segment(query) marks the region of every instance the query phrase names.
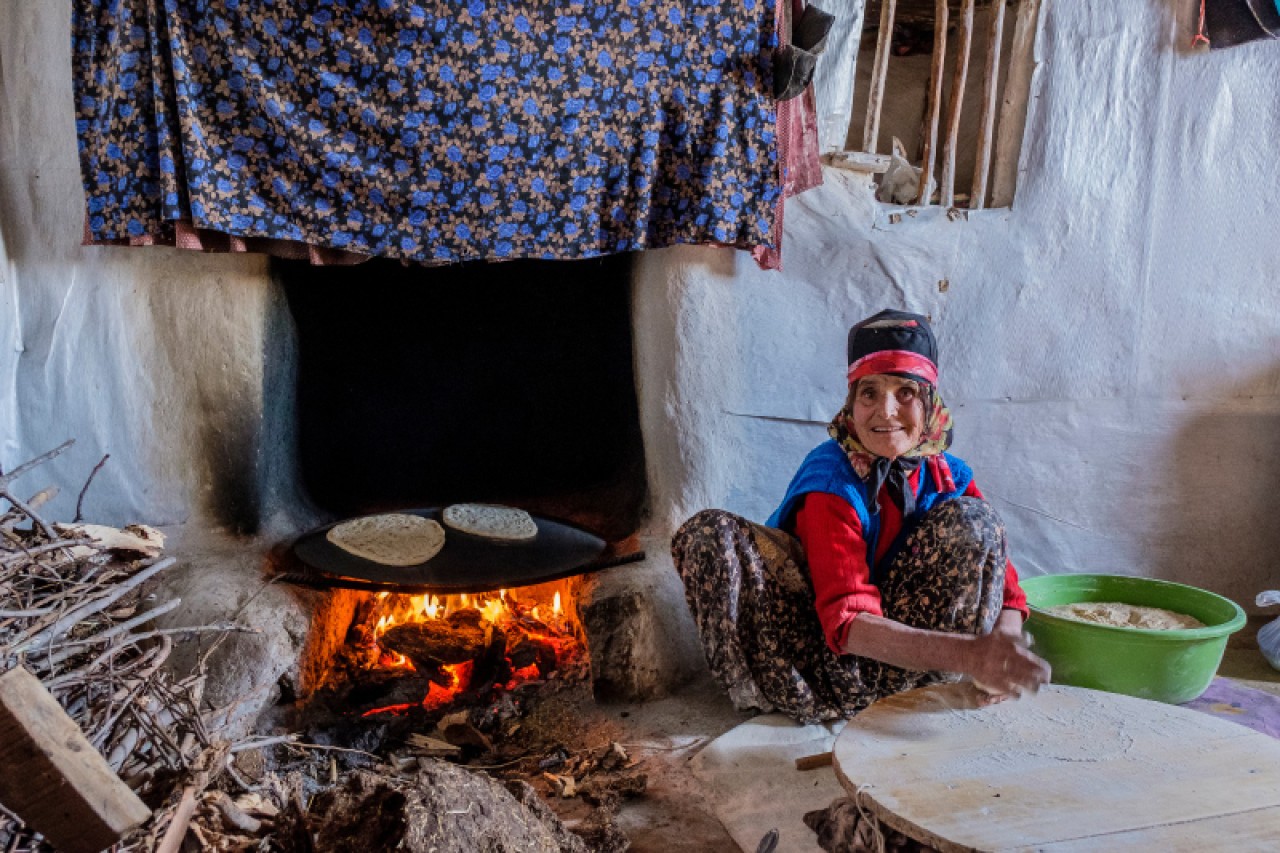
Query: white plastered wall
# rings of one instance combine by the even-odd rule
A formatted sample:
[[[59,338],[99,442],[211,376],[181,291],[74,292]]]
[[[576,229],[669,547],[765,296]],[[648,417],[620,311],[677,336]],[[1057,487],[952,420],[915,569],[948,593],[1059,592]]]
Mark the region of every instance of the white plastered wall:
[[[954,222],[925,215],[893,225],[857,176],[828,168],[826,185],[788,202],[783,273],[761,273],[745,254],[697,246],[658,251],[639,257],[635,299],[637,373],[656,528],[663,532],[702,506],[721,506],[763,521],[842,396],[844,335],[850,322],[888,306],[932,315],[943,352],[943,392],[957,419],[956,451],[974,464],[981,485],[1008,522],[1015,560],[1024,572],[1117,570],[1197,583],[1247,603],[1258,589],[1277,585],[1280,529],[1270,518],[1280,467],[1280,301],[1274,297],[1280,245],[1275,238],[1279,105],[1270,86],[1280,71],[1280,46],[1265,42],[1216,53],[1187,54],[1190,3],[1073,4],[1048,1],[1016,206]],[[284,403],[263,387],[264,368],[278,334],[278,297],[261,258],[189,255],[168,249],[84,249],[69,75],[68,0],[0,0],[0,462],[6,469],[73,436],[79,444],[29,484],[33,491],[54,480],[65,489],[49,515],[68,517],[79,485],[104,452],[113,454],[86,501],[86,515],[107,522],[226,524],[226,500],[259,501],[242,515],[271,512],[272,471],[263,426]],[[842,132],[839,74],[853,75],[836,40],[822,60],[823,138]],[[229,467],[244,486],[223,495]]]

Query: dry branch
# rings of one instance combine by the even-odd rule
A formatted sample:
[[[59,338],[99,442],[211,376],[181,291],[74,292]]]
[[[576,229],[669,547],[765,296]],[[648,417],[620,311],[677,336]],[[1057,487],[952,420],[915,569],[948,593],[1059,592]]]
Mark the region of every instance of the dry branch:
[[[881,15],[877,39],[876,50],[870,84],[863,139],[863,152],[871,154],[876,153],[887,67],[891,49],[896,0],[885,0],[881,8]]]
[[[922,206],[930,205],[931,187],[933,183],[935,162],[937,155],[936,148],[941,108],[944,66],[947,41],[947,29],[949,10],[948,0],[936,0],[936,14],[933,53],[931,61],[931,74],[927,101],[926,128],[922,161],[922,169],[919,181],[917,203]]]
[[[1001,53],[1003,48],[1003,28],[1005,3],[993,3],[989,9],[990,20],[989,24],[982,104],[974,173],[970,197],[970,207],[975,210],[984,208],[990,171]]]
[[[170,828],[180,841],[177,786],[190,785],[198,795],[221,770],[222,761],[201,764],[200,759],[219,749],[225,758],[226,746],[214,747],[200,705],[204,681],[203,667],[179,681],[164,666],[173,648],[172,634],[246,629],[230,623],[138,632],[138,628],[179,606],[179,600],[145,602],[144,586],[176,562],[172,559],[138,559],[141,549],[120,545],[139,542],[158,551],[161,543],[113,528],[64,526],[43,519],[35,512],[48,488],[27,502],[14,496],[12,482],[68,449],[68,442],[0,475],[0,653],[0,673],[20,666],[37,678],[118,775],[131,779],[130,786],[153,803],[171,795],[172,804],[159,810],[120,850],[152,852]],[[0,849],[8,853],[48,853],[50,845],[24,826],[11,811],[0,809]]]
[[[940,204],[945,208],[953,208],[955,200],[955,168],[964,93],[971,53],[972,35],[974,15],[974,0],[963,0],[957,27],[959,37],[956,50],[956,64],[952,82],[943,148],[943,163],[940,187]]]

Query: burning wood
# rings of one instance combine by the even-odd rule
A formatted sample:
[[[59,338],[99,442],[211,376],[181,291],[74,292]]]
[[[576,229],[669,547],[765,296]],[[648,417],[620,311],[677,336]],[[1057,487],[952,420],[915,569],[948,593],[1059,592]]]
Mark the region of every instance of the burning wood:
[[[409,658],[417,668],[426,670],[437,669],[447,664],[461,664],[478,658],[490,644],[481,625],[482,616],[478,610],[469,609],[455,612],[446,619],[419,621],[390,627],[378,640],[382,648]]]
[[[590,700],[586,655],[556,589],[529,588],[493,594],[443,597],[379,594],[358,607],[347,648],[341,652],[335,679],[317,694],[304,712],[316,739],[336,743],[363,737],[366,749],[381,756],[379,765],[403,777],[437,758],[471,767],[508,781],[526,783],[548,798],[554,810],[572,823],[575,832],[590,838],[589,849],[623,850],[627,842],[611,821],[623,799],[643,795],[648,781],[633,758],[603,730],[582,728],[581,715],[567,704]]]
[[[329,691],[348,692],[361,714],[404,713],[417,705],[427,710],[443,709],[458,700],[472,706],[489,704],[525,683],[547,680],[560,671],[577,672],[586,664],[580,641],[565,618],[559,589],[532,588],[520,592],[503,590],[496,594],[440,596],[379,594],[358,611],[349,635],[350,644]],[[420,692],[416,702],[405,698],[416,690]]]

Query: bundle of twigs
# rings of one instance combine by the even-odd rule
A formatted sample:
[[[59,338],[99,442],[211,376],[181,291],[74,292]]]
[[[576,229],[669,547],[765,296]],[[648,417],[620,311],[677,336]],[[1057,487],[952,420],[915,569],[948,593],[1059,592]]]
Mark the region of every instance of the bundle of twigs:
[[[71,447],[70,441],[0,476],[0,673],[21,665],[39,678],[117,773],[147,801],[161,803],[181,780],[190,777],[197,760],[216,748],[200,707],[205,675],[202,668],[183,678],[174,677],[164,666],[178,633],[243,630],[231,623],[175,629],[144,629],[147,623],[179,606],[180,600],[157,601],[145,594],[144,585],[176,562],[159,556],[163,536],[141,525],[120,531],[89,525],[51,523],[42,517],[40,508],[57,494],[51,487],[25,499],[15,493],[14,481]],[[0,848],[8,852],[49,849],[9,813],[0,808]],[[80,493],[75,522],[79,522],[81,504],[98,465]]]

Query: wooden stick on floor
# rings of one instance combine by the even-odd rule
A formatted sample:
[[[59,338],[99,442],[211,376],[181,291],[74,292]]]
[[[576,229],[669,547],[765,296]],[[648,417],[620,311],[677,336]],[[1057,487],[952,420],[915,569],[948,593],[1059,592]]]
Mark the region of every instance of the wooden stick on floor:
[[[930,203],[930,187],[933,182],[934,166],[938,130],[947,39],[946,32],[948,24],[949,11],[948,0],[937,0],[936,7],[933,51],[926,123],[925,143],[922,160],[922,168],[918,190],[917,204],[927,207]]]
[[[940,203],[943,208],[954,207],[955,163],[966,80],[971,51],[974,9],[974,0],[963,0],[958,25],[958,37],[956,63],[951,90],[946,133],[943,148]]]
[[[984,79],[984,87],[970,204],[970,209],[983,209],[985,202],[991,163],[992,138],[994,129],[1001,54],[1003,46],[1003,26],[1005,6],[1004,0],[996,0],[989,8],[990,17]]]
[[[874,61],[869,90],[862,151],[871,154],[877,153],[876,146],[878,141],[879,123],[881,115],[888,60],[892,49],[892,31],[896,7],[896,0],[883,0]]]
[[[795,766],[798,771],[804,771],[829,766],[833,763],[833,752],[824,752],[816,754],[805,756],[795,759]]]

